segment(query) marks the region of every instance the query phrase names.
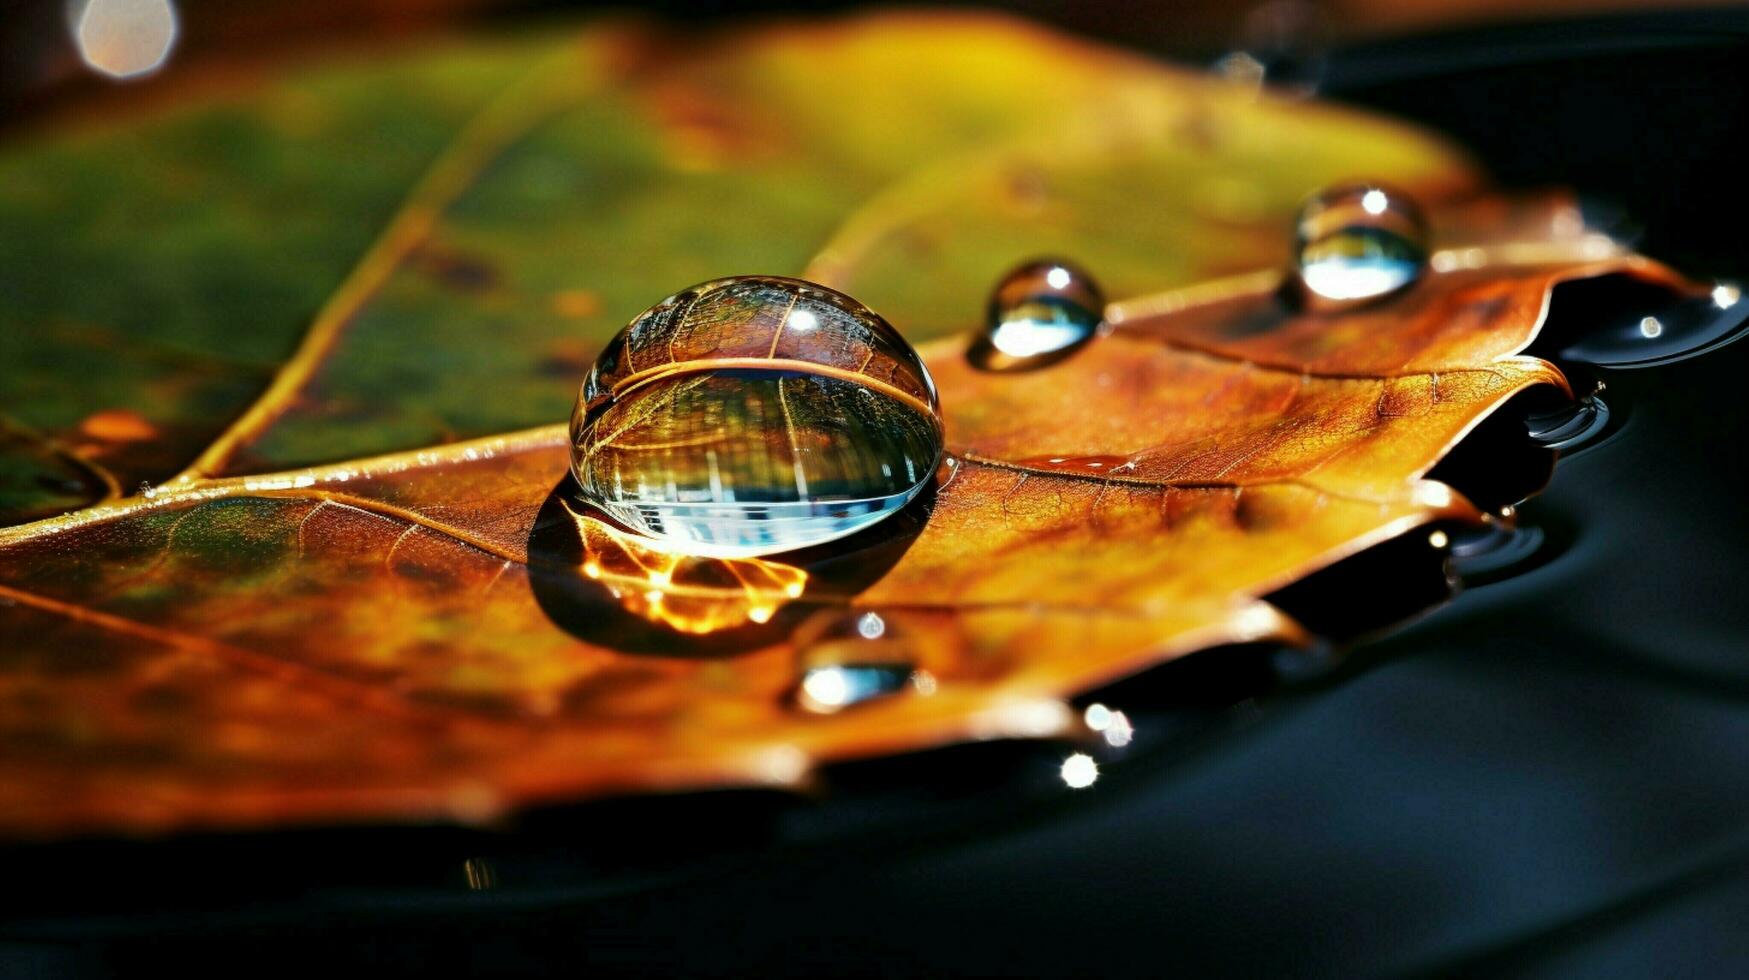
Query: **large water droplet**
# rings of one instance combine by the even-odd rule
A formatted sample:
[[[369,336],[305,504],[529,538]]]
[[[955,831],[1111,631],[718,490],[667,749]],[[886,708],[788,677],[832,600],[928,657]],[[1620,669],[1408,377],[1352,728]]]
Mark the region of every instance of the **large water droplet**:
[[[773,553],[819,544],[862,530],[906,505],[931,479],[943,455],[943,433],[934,386],[918,355],[886,321],[843,293],[798,280],[773,277],[740,277],[704,283],[671,297],[637,317],[608,344],[585,382],[572,418],[572,470],[585,499],[622,523],[690,554],[728,558]]]
[[[998,284],[988,304],[985,327],[967,354],[974,364],[988,370],[1020,370],[1044,366],[1064,358],[1097,335],[1103,322],[1104,296],[1088,274],[1068,262],[1043,260],[1026,263],[1007,274]]]
[[[875,611],[853,611],[847,614],[826,612],[797,630],[796,641],[801,650],[801,676],[796,692],[797,703],[806,710],[828,715],[858,704],[907,692],[926,694],[934,692],[935,680],[928,672],[918,669],[901,637],[886,619]]]
[[[1302,296],[1307,307],[1316,310],[1346,309],[1386,296],[1410,285],[1420,276],[1428,255],[1426,223],[1414,202],[1403,193],[1372,182],[1339,186],[1318,194],[1302,208],[1295,225],[1295,251]]]

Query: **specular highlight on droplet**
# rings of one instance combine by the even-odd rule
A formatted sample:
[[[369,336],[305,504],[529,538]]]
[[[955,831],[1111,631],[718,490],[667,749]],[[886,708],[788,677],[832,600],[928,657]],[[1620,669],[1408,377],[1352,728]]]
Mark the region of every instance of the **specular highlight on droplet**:
[[[1104,321],[1104,296],[1089,274],[1072,263],[1056,259],[1027,262],[1001,278],[987,305],[985,324],[966,354],[973,364],[986,370],[1009,371],[1042,367],[1065,358],[1098,335]]]
[[[1418,206],[1404,193],[1374,182],[1341,185],[1319,193],[1304,205],[1295,221],[1295,265],[1303,304],[1313,311],[1341,310],[1368,303],[1406,288],[1421,276],[1428,258],[1428,229]]]

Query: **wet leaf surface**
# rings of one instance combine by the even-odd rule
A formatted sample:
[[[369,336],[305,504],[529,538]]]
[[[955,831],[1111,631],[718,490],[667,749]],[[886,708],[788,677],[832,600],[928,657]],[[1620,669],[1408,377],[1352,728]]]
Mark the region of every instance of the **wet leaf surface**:
[[[628,789],[805,782],[816,763],[968,739],[1059,734],[1073,721],[1061,698],[1191,650],[1249,640],[1299,641],[1305,631],[1261,597],[1359,550],[1438,520],[1479,521],[1475,506],[1426,474],[1480,421],[1526,388],[1566,384],[1552,365],[1525,356],[1556,281],[1617,272],[1689,288],[1648,261],[1596,250],[1559,201],[1512,208],[1492,199],[1437,211],[1435,273],[1392,302],[1341,316],[1297,315],[1271,272],[1286,258],[1285,215],[1318,183],[1389,163],[1392,179],[1436,200],[1475,184],[1461,160],[1421,135],[1336,109],[1275,102],[998,21],[899,17],[670,44],[645,29],[598,28],[564,42],[524,40],[267,83],[239,100],[12,151],[0,211],[39,215],[37,234],[7,238],[26,268],[52,270],[0,316],[46,328],[6,331],[5,405],[39,433],[6,441],[5,502],[16,521],[68,511],[0,534],[0,827],[15,836],[360,819],[489,819],[518,806]],[[949,460],[934,491],[889,522],[837,544],[777,558],[806,581],[790,596],[714,562],[602,564],[602,531],[568,499],[566,412],[595,349],[628,316],[678,287],[723,273],[800,271],[853,291],[922,345],[945,409]],[[1047,371],[986,374],[966,363],[964,338],[996,274],[1015,257],[1065,249],[1109,272],[1115,330]],[[826,655],[863,668],[842,626],[875,615],[882,664],[904,663],[914,682],[842,712],[799,685]],[[409,134],[325,196],[334,147],[288,126],[372,126],[400,112]],[[115,190],[53,184],[55,166],[124,171],[140,220],[109,225]],[[255,150],[191,167],[187,155],[116,168],[126,152],[225,139]],[[276,195],[321,199],[269,243],[251,242],[288,203]],[[744,612],[695,637],[670,626],[727,602]],[[115,269],[114,297],[53,279]],[[89,223],[46,224],[78,193],[88,196]],[[153,231],[189,244],[137,261]],[[114,331],[124,343],[96,347],[81,330]],[[164,480],[153,492],[118,497],[135,479]]]

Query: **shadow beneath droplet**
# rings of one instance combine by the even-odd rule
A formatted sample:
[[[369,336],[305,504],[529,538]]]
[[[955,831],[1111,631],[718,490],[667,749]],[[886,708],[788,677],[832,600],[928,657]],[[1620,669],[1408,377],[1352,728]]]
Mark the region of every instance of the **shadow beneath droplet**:
[[[1301,285],[1296,276],[1288,275],[1277,288],[1267,293],[1237,297],[1227,302],[1222,335],[1230,340],[1243,340],[1271,333],[1279,329],[1287,322],[1301,316],[1313,315],[1306,307]]]
[[[593,645],[632,655],[691,658],[727,657],[781,641],[808,614],[824,605],[846,601],[874,583],[897,563],[924,528],[936,501],[934,482],[904,508],[874,526],[837,541],[766,557],[803,570],[809,576],[803,596],[779,609],[767,623],[749,623],[700,635],[684,633],[627,612],[607,587],[583,573],[585,544],[572,511],[585,512],[612,525],[611,519],[578,501],[574,492],[575,484],[567,475],[552,490],[540,509],[527,541],[529,584],[538,605],[553,624],[571,635]]]

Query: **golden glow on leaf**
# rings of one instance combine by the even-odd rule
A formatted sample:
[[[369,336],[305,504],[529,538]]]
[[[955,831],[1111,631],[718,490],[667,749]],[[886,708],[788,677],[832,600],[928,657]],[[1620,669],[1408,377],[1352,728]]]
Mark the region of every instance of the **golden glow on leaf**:
[[[703,635],[752,623],[765,624],[779,608],[804,594],[808,576],[805,570],[761,558],[707,558],[690,556],[661,548],[655,540],[625,532],[597,518],[571,510],[584,548],[583,573],[603,585],[627,612],[684,633]]]

